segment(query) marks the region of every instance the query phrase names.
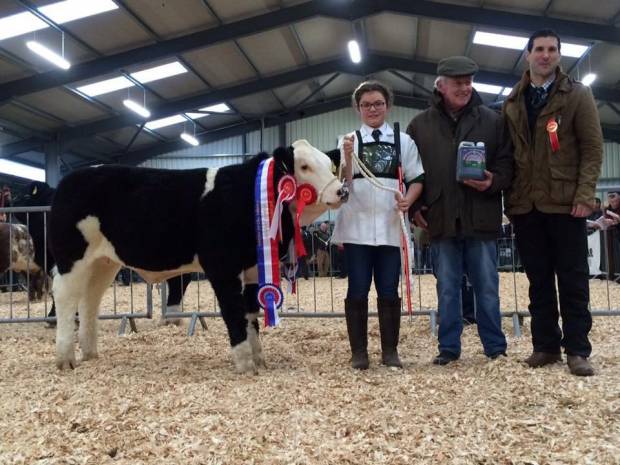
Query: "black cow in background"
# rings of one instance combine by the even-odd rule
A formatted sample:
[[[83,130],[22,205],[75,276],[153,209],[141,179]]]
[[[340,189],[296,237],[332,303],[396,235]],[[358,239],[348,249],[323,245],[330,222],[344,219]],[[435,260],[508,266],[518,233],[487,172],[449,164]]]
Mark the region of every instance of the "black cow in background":
[[[187,288],[192,280],[192,273],[187,273],[182,275],[171,278],[167,280],[168,289],[166,311],[169,312],[176,312],[181,311],[180,305]],[[169,323],[179,325],[181,320],[172,318],[164,320],[160,323],[165,324]]]

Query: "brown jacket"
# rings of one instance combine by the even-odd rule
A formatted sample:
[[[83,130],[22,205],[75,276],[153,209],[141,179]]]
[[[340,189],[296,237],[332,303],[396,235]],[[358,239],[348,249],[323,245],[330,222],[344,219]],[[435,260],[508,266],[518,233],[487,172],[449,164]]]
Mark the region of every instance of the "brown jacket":
[[[598,111],[590,89],[566,75],[558,67],[557,76],[546,105],[541,111],[536,122],[534,134],[530,134],[524,97],[524,91],[530,84],[529,70],[525,72],[519,84],[515,86],[504,105],[503,111],[514,144],[515,178],[506,198],[506,210],[509,215],[527,213],[534,208],[545,213],[570,213],[573,206],[579,203],[594,207],[595,189],[601,168],[603,152],[603,140]],[[558,124],[557,134],[560,146],[557,152],[552,151],[547,125],[552,117]]]

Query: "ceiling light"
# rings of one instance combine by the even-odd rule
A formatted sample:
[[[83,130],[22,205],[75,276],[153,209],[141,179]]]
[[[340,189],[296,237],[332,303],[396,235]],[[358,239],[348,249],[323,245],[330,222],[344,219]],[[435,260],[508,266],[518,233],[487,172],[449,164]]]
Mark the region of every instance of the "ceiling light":
[[[134,101],[129,99],[124,99],[123,104],[128,108],[141,116],[145,118],[149,118],[151,115],[150,111],[148,109]]]
[[[476,31],[472,43],[477,44],[505,48],[517,50],[521,50],[525,49],[529,38],[517,36]]]
[[[39,55],[43,58],[49,61],[59,67],[66,70],[72,66],[66,59],[40,43],[35,41],[28,41],[26,44],[28,48]]]
[[[39,11],[58,25],[86,17],[117,9],[119,7],[111,0],[66,0],[38,8]]]
[[[197,146],[199,145],[199,141],[193,136],[185,132],[183,132],[179,137],[189,144],[193,146]]]
[[[354,63],[360,63],[361,61],[361,53],[359,45],[357,41],[356,40],[352,40],[348,42],[348,49],[351,60]]]
[[[144,126],[148,129],[153,130],[181,123],[186,122],[188,118],[195,120],[209,116],[209,114],[207,113],[188,112],[184,114],[179,114],[147,122]],[[208,107],[200,108],[199,111],[204,112],[211,112],[224,113],[231,110],[226,103],[219,103]]]
[[[171,63],[151,68],[131,74],[131,77],[144,84],[161,79],[188,72],[187,70],[180,62],[176,61]]]
[[[145,124],[146,129],[155,130],[160,128],[169,126],[187,121],[187,119],[183,115],[177,114],[179,115],[175,115],[159,119],[150,121]]]
[[[134,85],[130,80],[123,76],[118,77],[97,82],[76,88],[77,90],[91,97],[93,97],[104,94],[131,87]]]
[[[21,163],[17,163],[12,161],[0,159],[0,172],[14,176],[45,182],[45,171],[42,169],[32,167]]]
[[[38,11],[48,17],[57,24],[63,24],[78,19],[119,8],[112,0],[66,0],[38,8]],[[48,28],[50,26],[31,12],[24,12],[2,18],[0,18],[0,40],[18,36],[31,32]]]
[[[561,42],[561,55],[574,58],[580,58],[589,48],[588,46]]]
[[[197,111],[203,112],[205,113],[201,113],[189,112],[185,114],[192,119],[197,119],[209,116],[209,113],[225,113],[231,110],[230,109],[227,104],[223,103],[219,103],[221,104],[217,104],[202,108]]]
[[[224,103],[220,103],[218,104],[217,104],[206,107],[199,109],[199,111],[210,112],[222,113],[230,111],[230,107],[226,104]]]
[[[528,37],[526,37],[477,31],[476,32],[472,41],[475,44],[518,50],[525,50],[528,42]],[[589,46],[562,42],[561,45],[561,55],[566,57],[579,58],[588,50]]]
[[[2,40],[35,31],[47,28],[48,26],[45,22],[38,18],[30,12],[24,12],[2,18],[0,18],[0,40]]]
[[[507,87],[506,89],[505,87],[502,93],[503,96],[509,96],[513,89],[511,88],[513,87]]]
[[[144,84],[150,82],[187,72],[187,69],[178,62],[173,62],[168,64],[155,67],[132,73],[131,77]],[[77,90],[91,97],[93,97],[123,89],[133,87],[134,83],[122,75],[118,77],[109,79],[78,87]]]
[[[588,73],[590,74],[585,75],[581,82],[585,85],[588,86],[589,86],[596,80],[597,76],[597,75],[593,73]]]
[[[497,95],[501,93],[503,88],[500,86],[486,84],[474,82],[472,85],[479,92]]]

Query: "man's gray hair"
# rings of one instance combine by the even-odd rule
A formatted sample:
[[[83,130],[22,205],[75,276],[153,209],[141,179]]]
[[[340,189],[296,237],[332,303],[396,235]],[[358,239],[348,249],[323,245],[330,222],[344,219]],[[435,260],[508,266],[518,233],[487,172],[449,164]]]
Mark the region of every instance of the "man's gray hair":
[[[434,81],[433,88],[436,89],[438,88],[438,83],[441,81],[446,79],[448,77],[446,76],[438,75],[435,79]],[[472,85],[474,81],[472,75]]]

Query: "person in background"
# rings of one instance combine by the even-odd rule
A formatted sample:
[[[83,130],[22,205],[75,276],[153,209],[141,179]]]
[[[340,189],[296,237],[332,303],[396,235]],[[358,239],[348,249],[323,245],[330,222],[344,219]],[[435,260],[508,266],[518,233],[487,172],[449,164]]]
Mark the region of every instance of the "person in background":
[[[596,183],[600,174],[603,154],[603,139],[597,107],[590,88],[568,77],[561,69],[561,39],[553,30],[536,31],[528,40],[526,57],[528,68],[505,101],[503,110],[515,149],[515,178],[506,199],[506,211],[514,226],[518,251],[529,281],[531,325],[533,352],[525,361],[532,369],[562,361],[561,348],[564,347],[570,372],[578,376],[591,376],[595,372],[589,360],[592,349],[588,334],[593,323],[589,308],[589,275],[586,218],[593,211]],[[561,313],[562,329],[557,323]]]
[[[6,208],[11,206],[11,192],[9,186],[4,186],[0,192],[0,208]],[[7,213],[0,213],[0,222],[7,222]]]
[[[594,208],[592,212],[587,218],[589,220],[595,220],[599,218],[603,215],[602,203],[600,198],[596,197],[598,198],[595,198],[595,204]]]
[[[317,240],[316,243],[317,244],[316,255],[317,269],[319,277],[327,277],[330,269],[330,255],[329,251],[330,243],[330,238],[329,223],[325,221],[320,224],[318,229],[314,233]]]
[[[414,207],[414,218],[418,226],[427,229],[430,237],[433,268],[437,281],[439,324],[439,354],[432,360],[435,365],[446,365],[460,358],[463,326],[462,303],[462,281],[465,273],[472,285],[475,297],[477,328],[486,356],[493,359],[506,355],[507,342],[501,327],[496,239],[499,233],[502,219],[502,190],[509,186],[512,178],[513,162],[509,138],[505,135],[503,120],[499,114],[485,106],[473,86],[473,76],[478,70],[477,64],[468,57],[457,56],[441,59],[437,68],[438,76],[430,107],[413,118],[407,130],[419,148],[425,170],[424,189],[421,204]],[[462,141],[485,143],[486,167],[483,180],[471,180],[457,181],[457,148]]]
[[[602,270],[606,271],[606,279],[618,282],[618,275],[620,271],[620,233],[618,224],[620,224],[620,191],[610,191],[606,194],[608,203],[606,207],[598,212],[598,216],[595,217],[594,213],[587,218],[591,221],[587,221],[589,231],[594,230],[602,230],[601,240],[603,253],[602,256]]]
[[[348,287],[345,305],[347,328],[352,355],[352,367],[356,369],[367,369],[369,365],[367,345],[368,294],[373,276],[377,293],[377,304],[381,339],[382,363],[388,366],[402,368],[397,348],[399,337],[401,306],[398,290],[400,271],[401,217],[421,194],[423,169],[416,145],[407,134],[395,131],[385,120],[392,106],[393,94],[388,87],[377,81],[365,81],[357,87],[352,96],[353,106],[361,117],[362,125],[356,133],[345,136],[341,143],[344,176],[350,187],[349,201],[338,209],[332,242],[344,245],[346,265],[348,273]],[[375,187],[370,181],[362,176],[357,159],[367,167],[381,184],[392,189],[399,189],[398,171],[401,167],[407,189],[404,195]]]

